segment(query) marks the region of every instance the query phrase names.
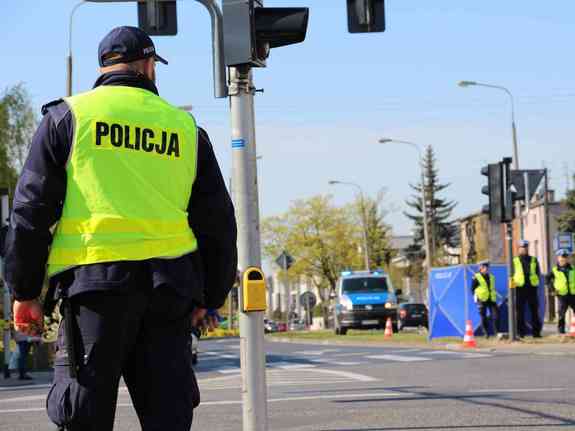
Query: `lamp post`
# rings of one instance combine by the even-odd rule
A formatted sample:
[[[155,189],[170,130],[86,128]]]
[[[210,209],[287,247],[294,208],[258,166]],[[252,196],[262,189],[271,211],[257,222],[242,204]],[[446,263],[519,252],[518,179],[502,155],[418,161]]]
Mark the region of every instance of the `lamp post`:
[[[489,88],[499,90],[504,92],[509,96],[511,108],[512,145],[513,157],[512,161],[514,170],[519,170],[519,158],[517,136],[515,116],[514,98],[512,92],[507,88],[502,86],[485,83],[482,83],[474,81],[465,81],[465,80],[458,83],[459,87],[465,88],[473,86]],[[516,212],[519,222],[520,237],[524,238],[524,228],[523,219],[521,215],[521,205],[519,201],[516,204]],[[529,198],[528,199],[528,192],[526,195],[526,204]]]
[[[73,89],[72,90],[73,85],[72,80],[73,66],[72,43],[73,24],[73,20],[76,10],[81,6],[86,3],[86,0],[82,0],[73,7],[70,14],[69,21],[69,28],[68,51],[67,61],[66,84],[66,94],[69,98],[72,95]]]
[[[365,206],[365,202],[363,190],[358,184],[350,182],[339,181],[335,180],[328,181],[330,185],[344,185],[351,186],[355,188],[359,191],[360,201],[360,206],[363,229],[364,257],[364,263],[366,271],[370,271],[370,261],[368,243],[367,228],[367,219]]]
[[[490,88],[499,90],[505,92],[509,96],[511,105],[511,123],[512,129],[513,151],[513,169],[518,170],[519,168],[519,161],[518,148],[516,128],[515,115],[514,98],[510,90],[502,86],[476,82],[474,81],[460,81],[458,84],[460,87],[465,88],[472,86],[476,86]]]
[[[421,176],[422,198],[423,228],[426,260],[425,261],[428,272],[432,267],[433,258],[432,254],[429,227],[428,212],[427,197],[425,181],[425,175],[423,167],[423,154],[420,145],[409,141],[398,140],[389,138],[382,138],[378,141],[380,144],[395,143],[407,145],[413,148],[417,151],[421,167]]]

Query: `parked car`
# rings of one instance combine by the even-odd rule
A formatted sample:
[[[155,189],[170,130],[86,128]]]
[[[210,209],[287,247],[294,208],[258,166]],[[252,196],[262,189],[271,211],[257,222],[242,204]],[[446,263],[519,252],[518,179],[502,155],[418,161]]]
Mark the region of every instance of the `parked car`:
[[[401,331],[405,327],[418,327],[422,326],[428,329],[428,312],[427,308],[425,304],[417,303],[401,303],[398,308],[398,330]]]
[[[277,324],[278,332],[286,332],[288,329],[288,325],[286,323],[282,322],[278,322]]]
[[[304,321],[300,319],[294,319],[296,320],[292,320],[289,325],[289,330],[292,331],[302,331],[306,329],[306,326]]]
[[[265,333],[269,333],[278,332],[278,324],[274,321],[270,319],[264,318],[264,331]]]

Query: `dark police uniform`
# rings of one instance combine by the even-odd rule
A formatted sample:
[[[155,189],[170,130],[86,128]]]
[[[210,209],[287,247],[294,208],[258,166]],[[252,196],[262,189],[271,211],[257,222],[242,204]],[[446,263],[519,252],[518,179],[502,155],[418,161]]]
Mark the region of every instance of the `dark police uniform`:
[[[549,283],[554,289],[558,299],[559,304],[558,317],[558,334],[565,334],[565,316],[569,306],[574,314],[575,312],[575,268],[570,264],[562,266],[558,265],[554,267],[549,275]]]
[[[144,431],[188,431],[191,426],[193,410],[199,403],[199,392],[191,365],[189,338],[191,329],[190,312],[194,307],[217,308],[222,306],[235,278],[237,265],[236,228],[233,207],[207,134],[199,128],[197,139],[197,170],[187,210],[189,226],[197,238],[197,250],[178,257],[112,261],[74,266],[50,277],[50,286],[60,294],[69,317],[62,322],[58,336],[54,381],[47,400],[48,415],[61,429],[109,431],[113,429],[119,381],[123,376]],[[76,125],[69,107],[64,101],[55,101],[43,107],[44,116],[31,144],[30,152],[17,185],[5,248],[5,278],[17,301],[30,300],[40,296],[52,240],[51,228],[62,217],[67,185],[67,171]],[[114,72],[101,75],[94,86],[123,86],[158,95],[155,84],[142,75],[131,72]],[[74,340],[66,338],[67,333],[73,333]],[[142,173],[153,177],[153,171]]]
[[[536,258],[529,255],[524,256],[518,256],[514,258],[514,279],[517,275],[517,268],[521,268],[523,276],[523,284],[516,283],[518,333],[520,337],[524,337],[527,333],[525,310],[526,307],[529,307],[531,318],[532,333],[534,337],[541,337],[542,324],[539,312],[539,298],[538,293],[539,283],[533,283],[534,279],[540,280],[540,269],[539,264]]]

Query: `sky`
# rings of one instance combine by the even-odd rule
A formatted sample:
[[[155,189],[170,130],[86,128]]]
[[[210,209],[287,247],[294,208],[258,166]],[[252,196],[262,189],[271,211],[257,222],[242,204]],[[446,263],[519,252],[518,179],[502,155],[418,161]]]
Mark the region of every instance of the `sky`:
[[[272,50],[267,68],[254,71],[255,87],[266,90],[256,96],[256,118],[261,212],[263,217],[285,212],[293,200],[330,192],[338,205],[354,200],[354,188],[327,185],[329,180],[356,182],[371,196],[386,188],[386,205],[392,210],[387,219],[396,234],[409,234],[412,227],[403,214],[410,182],[416,182],[420,173],[414,148],[396,144],[378,145],[378,138],[389,137],[434,146],[441,180],[452,185],[444,191],[444,197],[458,202],[454,218],[478,211],[487,199],[479,192],[486,179],[480,175],[481,166],[511,155],[510,99],[501,91],[477,87],[464,89],[457,86],[459,80],[471,80],[506,86],[515,95],[520,165],[526,169],[550,168],[551,185],[561,197],[567,186],[567,173],[574,170],[573,147],[575,88],[574,74],[575,4],[574,0],[492,0],[472,1],[450,0],[386,0],[387,30],[383,33],[352,35],[347,32],[345,0],[265,0],[266,6],[306,6],[310,8],[309,29],[305,43]],[[0,90],[24,82],[39,113],[41,105],[64,95],[69,15],[77,0],[0,0],[0,40],[2,47]],[[158,85],[162,96],[175,105],[192,105],[197,122],[209,132],[225,178],[231,175],[230,113],[227,100],[213,98],[210,22],[204,7],[192,0],[178,1],[179,33],[174,37],[154,37],[158,53],[170,61],[169,66],[158,65]],[[86,3],[76,11],[73,28],[74,92],[89,90],[98,75],[97,46],[102,37],[116,25],[137,25],[136,6],[132,3]]]

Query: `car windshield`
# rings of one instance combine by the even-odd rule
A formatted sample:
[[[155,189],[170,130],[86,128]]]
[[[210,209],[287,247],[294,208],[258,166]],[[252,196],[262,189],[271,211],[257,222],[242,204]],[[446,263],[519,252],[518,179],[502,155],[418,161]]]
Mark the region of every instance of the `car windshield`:
[[[344,279],[343,282],[342,289],[344,293],[369,292],[388,292],[387,277],[367,277],[365,278],[354,278]]]

